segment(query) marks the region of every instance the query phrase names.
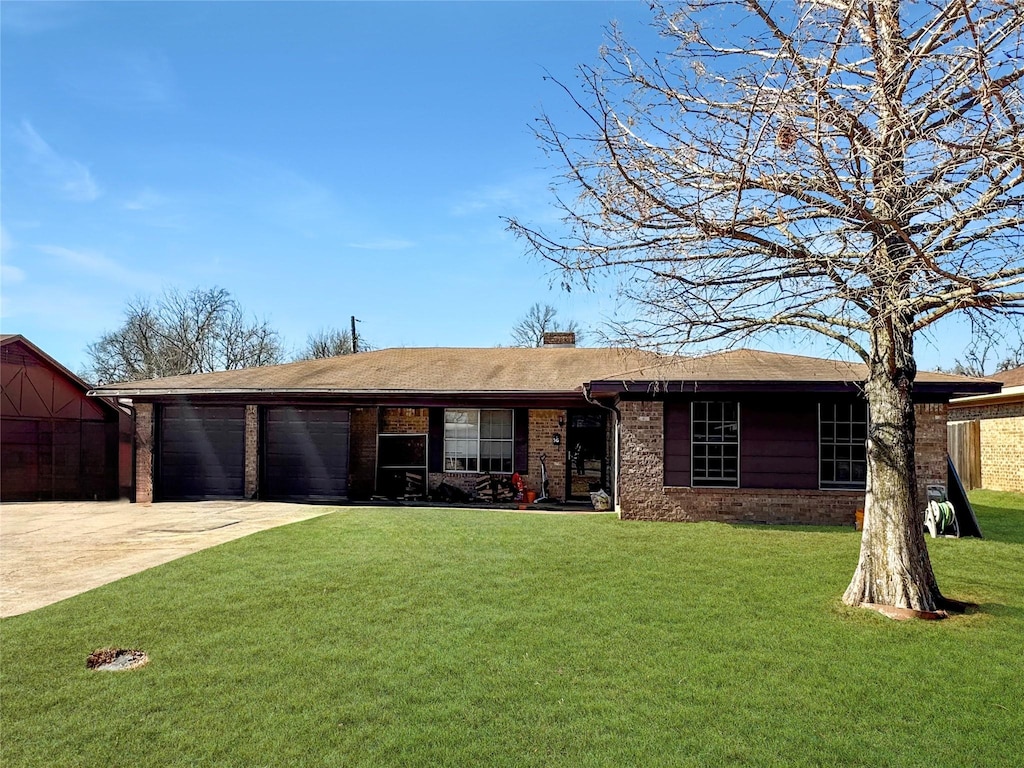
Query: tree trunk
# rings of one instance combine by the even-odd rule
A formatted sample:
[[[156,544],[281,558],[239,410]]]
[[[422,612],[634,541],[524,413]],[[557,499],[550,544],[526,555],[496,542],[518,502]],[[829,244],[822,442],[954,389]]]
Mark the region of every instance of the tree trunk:
[[[911,385],[916,372],[910,338],[902,345],[894,342],[891,331],[876,342],[866,385],[870,424],[867,451],[867,483],[863,534],[858,567],[842,599],[849,605],[874,604],[931,612],[939,610],[945,603],[936,582],[925,543],[922,500],[917,499],[915,456],[915,418]]]

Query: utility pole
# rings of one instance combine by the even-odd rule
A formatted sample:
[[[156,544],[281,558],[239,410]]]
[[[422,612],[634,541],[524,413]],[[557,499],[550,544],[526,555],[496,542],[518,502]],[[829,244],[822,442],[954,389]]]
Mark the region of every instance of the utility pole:
[[[351,330],[352,352],[354,355],[358,350],[358,345],[357,338],[356,325],[357,319],[353,316],[351,318]]]

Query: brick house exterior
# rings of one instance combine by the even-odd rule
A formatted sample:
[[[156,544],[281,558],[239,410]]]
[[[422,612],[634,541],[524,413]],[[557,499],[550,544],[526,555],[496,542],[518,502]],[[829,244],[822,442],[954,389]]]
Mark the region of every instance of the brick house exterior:
[[[978,422],[980,439],[976,448],[980,451],[981,487],[992,490],[1024,493],[1024,367],[994,375],[1003,384],[999,393],[955,399],[949,403],[948,423],[967,422]]]
[[[857,490],[730,488],[702,488],[668,485],[665,479],[665,432],[664,401],[627,401],[619,404],[623,437],[620,474],[621,517],[630,519],[666,521],[712,521],[742,523],[827,524],[846,525],[853,522],[856,510],[864,506],[864,492]],[[926,489],[929,484],[946,485],[946,453],[945,404],[919,404],[915,409],[918,421],[916,450],[919,505],[926,504]]]
[[[443,484],[473,495],[487,476],[508,478],[513,471],[539,496],[544,494],[542,463],[546,470],[547,499],[585,501],[598,486],[610,493],[623,519],[654,520],[848,524],[863,501],[867,410],[860,396],[861,366],[746,349],[689,359],[616,349],[581,349],[560,345],[537,349],[417,349],[385,350],[316,361],[104,387],[93,394],[133,398],[136,413],[137,501],[144,502],[173,498],[278,498],[335,502],[434,495]],[[917,386],[917,466],[920,499],[930,483],[946,484],[946,403],[953,394],[991,392],[993,383],[940,374],[921,374]],[[289,482],[274,486],[272,475]]]

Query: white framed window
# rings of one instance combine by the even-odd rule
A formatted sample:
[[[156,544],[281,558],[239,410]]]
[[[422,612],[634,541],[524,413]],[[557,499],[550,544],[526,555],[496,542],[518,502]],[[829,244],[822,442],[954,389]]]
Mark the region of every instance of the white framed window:
[[[868,411],[866,402],[856,401],[847,403],[819,403],[819,484],[822,489],[844,489],[861,490],[865,488],[867,470],[866,451]]]
[[[512,409],[445,409],[444,428],[444,470],[450,472],[484,472],[506,474],[513,472],[514,436]]]
[[[734,488],[739,486],[739,403],[734,401],[692,401],[691,406],[691,485],[695,487],[719,487]]]

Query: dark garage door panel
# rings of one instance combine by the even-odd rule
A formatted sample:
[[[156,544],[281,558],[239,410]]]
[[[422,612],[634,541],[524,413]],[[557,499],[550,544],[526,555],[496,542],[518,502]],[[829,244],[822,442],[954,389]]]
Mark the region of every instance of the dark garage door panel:
[[[348,498],[350,416],[348,409],[330,408],[307,408],[277,406],[264,408],[262,497],[269,499],[335,500]]]
[[[245,406],[187,406],[167,405],[161,409],[159,437],[158,498],[165,500],[217,499],[239,499],[244,497],[244,442]]]

